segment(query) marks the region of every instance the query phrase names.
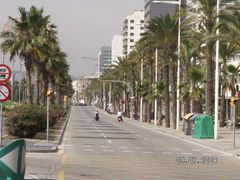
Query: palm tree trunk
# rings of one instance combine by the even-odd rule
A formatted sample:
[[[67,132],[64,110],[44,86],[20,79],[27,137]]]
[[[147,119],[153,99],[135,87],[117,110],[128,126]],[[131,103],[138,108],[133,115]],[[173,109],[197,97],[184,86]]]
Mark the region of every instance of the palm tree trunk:
[[[169,112],[170,105],[169,90],[169,67],[167,64],[164,68],[164,82],[165,84],[164,93],[165,109],[164,107],[165,111],[165,127],[169,128],[170,126],[170,110]]]
[[[172,77],[171,81],[172,87],[172,110],[173,108],[172,112],[172,115],[173,129],[176,129],[176,120],[177,104],[177,85],[176,81],[177,77],[177,68],[174,64],[174,67],[173,65],[171,69]]]
[[[33,101],[32,96],[32,90],[31,75],[31,64],[27,61],[25,61],[26,73],[27,89],[27,102],[28,104],[32,104]]]
[[[161,98],[158,102],[158,116],[159,120],[159,124],[161,127],[163,123],[163,119],[162,108],[163,108],[162,104],[162,100]]]
[[[222,88],[221,102],[221,106],[220,111],[221,109],[220,114],[220,127],[224,127],[225,126],[226,116],[226,106],[225,93],[225,89]],[[222,71],[225,72],[226,72],[227,68],[226,60],[223,60],[223,67]]]
[[[212,43],[207,45],[207,69],[206,82],[207,80],[206,87],[206,95],[205,99],[206,105],[206,114],[211,115],[212,117],[214,110],[214,90],[213,85],[214,81],[213,77],[214,78],[213,61],[213,47]]]
[[[147,122],[147,116],[148,112],[147,114],[147,108],[148,104],[146,99],[144,99],[143,102],[143,122]]]
[[[39,106],[40,102],[40,80],[41,76],[40,78],[41,71],[39,66],[37,66],[36,75],[36,98],[35,96],[36,100],[36,104],[38,104]]]

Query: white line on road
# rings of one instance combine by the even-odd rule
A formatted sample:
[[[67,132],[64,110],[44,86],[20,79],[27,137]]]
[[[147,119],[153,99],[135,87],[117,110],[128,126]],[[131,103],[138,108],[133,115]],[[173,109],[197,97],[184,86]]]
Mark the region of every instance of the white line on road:
[[[192,153],[182,153],[182,155],[192,155]]]
[[[112,143],[111,140],[108,140],[109,143]]]
[[[178,148],[176,149],[172,149],[175,151],[182,151],[183,149]]]
[[[147,154],[152,154],[154,152],[149,152],[145,151],[142,153]]]
[[[200,155],[207,156],[211,156],[213,155],[208,153],[204,153]]]
[[[110,146],[100,146],[100,148],[110,148]]]
[[[162,154],[168,154],[169,155],[173,153],[171,152],[162,152]]]
[[[95,151],[92,149],[83,149],[83,151]]]
[[[29,177],[35,179],[40,180],[40,178],[36,176],[30,174],[26,174],[25,178],[27,178],[28,180]]]
[[[92,147],[92,145],[81,145],[81,147],[84,147],[82,148],[87,147]]]
[[[107,152],[114,152],[114,150],[107,150],[105,149],[102,151]]]
[[[159,131],[158,129],[150,127],[147,127],[143,125],[137,124],[131,122],[125,121],[128,123],[142,128],[147,129],[151,131],[157,132],[157,133],[165,135],[173,138],[178,139],[182,141],[196,145],[207,149],[212,150],[219,153],[230,155],[233,155],[227,152],[223,152],[225,151],[221,150],[205,145],[195,142],[194,142],[190,140],[179,137],[177,135],[173,135],[165,132]]]
[[[121,151],[124,153],[131,153],[133,151]]]

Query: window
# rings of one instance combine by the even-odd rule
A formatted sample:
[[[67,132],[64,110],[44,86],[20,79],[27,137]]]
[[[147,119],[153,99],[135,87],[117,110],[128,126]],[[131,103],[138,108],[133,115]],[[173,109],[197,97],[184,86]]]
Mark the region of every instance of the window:
[[[134,20],[130,20],[130,23],[134,23]]]
[[[130,33],[130,36],[134,36],[134,33]]]
[[[133,49],[134,47],[135,46],[130,46],[130,49]]]
[[[133,30],[135,28],[132,26],[130,26],[130,29]]]
[[[144,30],[144,27],[140,27],[140,30]]]
[[[140,23],[144,23],[144,20],[141,20]]]
[[[130,39],[130,42],[134,42],[134,39]]]
[[[145,33],[140,33],[140,36],[143,36],[144,34]]]

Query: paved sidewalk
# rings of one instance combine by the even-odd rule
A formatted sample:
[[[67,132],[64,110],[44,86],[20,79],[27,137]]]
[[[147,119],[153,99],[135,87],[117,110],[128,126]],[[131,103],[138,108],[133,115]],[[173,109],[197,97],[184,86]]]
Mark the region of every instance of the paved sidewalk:
[[[69,119],[69,117],[71,113],[71,109],[70,109],[66,117],[65,117],[61,120],[55,125],[49,129],[49,141],[46,140],[46,132],[39,132],[35,139],[30,139],[26,138],[24,139],[26,143],[26,151],[29,152],[33,152],[38,153],[36,152],[46,153],[57,152],[58,150],[58,145],[60,145]],[[10,143],[16,139],[9,139],[5,138],[4,140],[3,138],[3,144],[4,146]],[[40,137],[42,138],[37,138]]]
[[[182,132],[182,127],[183,121],[180,121],[179,125],[179,129],[178,131],[171,128],[166,128],[163,126],[155,126],[152,120],[152,123],[142,122],[128,118],[124,118],[124,121],[129,123],[133,123],[140,126],[154,130],[158,131],[166,135],[173,136],[173,137],[178,138],[184,141],[202,146],[210,149],[231,155],[240,156],[240,129],[236,129],[235,140],[235,148],[233,148],[233,132],[231,128],[218,128],[218,139],[196,139],[191,137],[193,136],[189,135],[185,135],[183,131]],[[116,115],[114,114],[109,114],[106,112],[104,112],[110,116],[112,116],[116,117]],[[101,109],[102,113],[103,113],[103,109],[102,111]]]

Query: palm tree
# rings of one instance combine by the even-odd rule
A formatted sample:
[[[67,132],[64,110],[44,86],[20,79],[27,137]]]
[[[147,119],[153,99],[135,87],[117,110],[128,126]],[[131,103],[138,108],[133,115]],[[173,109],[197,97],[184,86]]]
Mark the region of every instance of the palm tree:
[[[9,21],[13,24],[11,29],[1,33],[1,38],[3,38],[3,43],[0,45],[4,53],[10,52],[10,61],[15,56],[19,55],[21,59],[23,59],[25,63],[26,70],[27,88],[27,95],[28,103],[32,103],[32,99],[31,76],[31,72],[34,66],[39,60],[43,59],[44,52],[41,51],[44,42],[44,38],[41,32],[42,28],[46,27],[46,25],[49,21],[48,22],[49,16],[42,17],[43,9],[37,9],[36,7],[32,6],[29,11],[26,11],[25,8],[21,7],[19,9],[20,14],[20,18],[9,17]]]
[[[164,91],[165,101],[165,117],[166,127],[170,127],[170,111],[169,113],[170,106],[169,81],[171,79],[172,92],[173,112],[173,128],[176,128],[176,88],[177,90],[176,83],[176,73],[174,73],[176,68],[176,57],[174,54],[177,49],[178,23],[178,18],[175,16],[170,16],[168,13],[166,16],[162,17],[158,17],[151,20],[148,24],[149,24],[147,28],[150,32],[150,36],[149,34],[151,40],[154,44],[155,48],[159,48],[160,50],[160,56],[164,63],[164,71],[163,75],[165,87]],[[170,71],[172,75],[170,79]]]

